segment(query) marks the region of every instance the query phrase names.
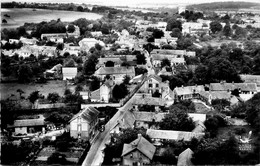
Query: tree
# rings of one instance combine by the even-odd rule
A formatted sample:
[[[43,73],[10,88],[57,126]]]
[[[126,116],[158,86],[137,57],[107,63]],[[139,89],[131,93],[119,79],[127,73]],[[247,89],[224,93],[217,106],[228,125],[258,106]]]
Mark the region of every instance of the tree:
[[[169,66],[170,68],[171,64],[171,63],[169,59],[166,58],[162,59],[161,66],[162,67]]]
[[[223,32],[226,37],[228,37],[232,35],[232,30],[229,23],[226,23],[226,24],[223,29]]]
[[[156,90],[152,95],[152,97],[156,97],[157,98],[161,97],[161,92],[160,94],[158,90]]]
[[[128,94],[128,90],[126,85],[124,84],[116,85],[118,84],[116,84],[113,89],[112,92],[113,98],[116,98],[114,99],[119,100],[123,98]]]
[[[220,32],[222,29],[222,24],[221,26],[220,22],[216,21],[212,21],[210,24],[210,28],[213,34],[214,33],[215,35],[216,32]]]
[[[164,36],[164,32],[162,30],[158,29],[154,29],[153,32],[153,34],[152,34],[154,38],[157,38],[155,39],[160,38]]]
[[[40,91],[35,91],[31,93],[28,98],[30,102],[34,105],[35,101],[40,97],[39,92]]]
[[[224,99],[213,99],[211,103],[212,105],[216,110],[220,111],[225,110],[223,109],[227,106],[230,106],[230,102],[228,100]]]
[[[20,100],[22,98],[22,94],[25,93],[23,90],[19,89],[17,89],[18,94],[19,92]]]
[[[78,84],[75,88],[75,91],[78,92],[83,90],[83,87],[82,86]]]
[[[170,110],[170,113],[166,115],[160,124],[160,129],[165,130],[169,130],[186,131],[190,131],[194,129],[195,127],[194,123],[191,118],[188,117],[187,113],[186,113],[181,110]]]
[[[131,78],[129,77],[131,76],[125,75],[123,80],[123,84],[128,85]]]
[[[96,90],[100,88],[100,82],[99,78],[98,78],[94,76],[93,76],[92,80],[90,84],[90,87],[89,87],[91,91],[92,91]]]
[[[54,104],[55,103],[59,100],[60,97],[58,93],[54,92],[55,93],[49,93],[47,97],[47,98],[50,102]]]
[[[173,28],[178,28],[181,32],[182,30],[182,23],[178,20],[177,20],[174,18],[170,18],[167,22],[166,30],[168,31],[172,31]]]
[[[137,54],[136,56],[137,60],[137,64],[146,64],[146,59],[145,55],[140,53],[141,54]]]
[[[138,75],[147,73],[149,71],[145,68],[141,67],[138,68],[137,66],[135,69],[135,74]]]
[[[209,132],[211,137],[216,137],[218,128],[221,127],[223,127],[227,125],[227,123],[222,117],[218,115],[214,115],[214,116],[207,118],[207,119],[204,123],[207,131]]]
[[[112,61],[107,61],[105,65],[107,67],[114,67],[114,62]]]
[[[102,46],[98,43],[95,44],[95,49],[99,51],[103,50],[102,49]]]
[[[78,6],[77,9],[77,11],[83,12],[83,10],[84,10],[82,6]]]
[[[235,35],[237,35],[237,36],[242,38],[246,37],[247,33],[247,30],[243,28],[239,27],[237,27],[235,31]]]
[[[69,24],[67,28],[67,30],[69,33],[73,33],[75,30],[75,26],[73,24]]]
[[[30,81],[33,76],[32,71],[30,66],[26,64],[22,64],[24,65],[20,65],[18,71],[18,80],[21,84],[22,83],[30,82]]]
[[[98,63],[98,59],[95,55],[91,55],[88,59],[88,60],[85,61],[83,68],[83,73],[86,75],[92,75],[96,70],[96,64]]]
[[[181,38],[182,37],[182,33],[179,28],[173,28],[172,31],[171,36],[174,37]]]

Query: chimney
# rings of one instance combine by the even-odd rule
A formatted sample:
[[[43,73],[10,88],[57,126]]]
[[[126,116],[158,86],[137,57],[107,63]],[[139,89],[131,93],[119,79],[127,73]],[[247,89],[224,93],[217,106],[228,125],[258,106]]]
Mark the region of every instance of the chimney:
[[[142,136],[143,135],[139,133],[138,136],[138,138],[141,138]]]

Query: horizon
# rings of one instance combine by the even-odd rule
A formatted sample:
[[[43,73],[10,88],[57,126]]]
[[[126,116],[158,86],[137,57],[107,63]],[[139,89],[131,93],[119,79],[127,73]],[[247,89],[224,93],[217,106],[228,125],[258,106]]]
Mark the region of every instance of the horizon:
[[[1,3],[6,2],[11,2],[16,1],[14,2],[41,3],[63,3],[86,4],[95,5],[114,6],[119,6],[138,7],[142,7],[140,8],[149,7],[171,7],[184,6],[188,5],[205,3],[222,2],[244,2],[259,3],[259,0],[248,0],[250,1],[242,0],[198,0],[194,2],[195,1],[187,0],[182,0],[181,3],[177,0],[133,0],[129,1],[121,0],[108,0],[110,1],[102,0],[63,0],[56,2],[54,2],[50,0],[2,0]]]

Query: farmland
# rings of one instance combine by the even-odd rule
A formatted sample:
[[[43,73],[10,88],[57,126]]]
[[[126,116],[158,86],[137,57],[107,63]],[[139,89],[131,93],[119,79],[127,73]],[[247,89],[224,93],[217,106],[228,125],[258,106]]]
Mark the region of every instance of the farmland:
[[[1,28],[16,28],[23,25],[27,22],[28,23],[38,23],[44,21],[56,20],[60,18],[62,22],[71,22],[77,19],[81,18],[85,18],[90,20],[94,20],[99,19],[103,16],[98,14],[92,13],[81,12],[67,11],[52,10],[40,9],[36,9],[36,11],[33,11],[33,9],[27,8],[20,9],[16,8],[12,9],[5,9],[1,8],[1,18],[4,18],[7,22],[6,24],[2,24]],[[6,15],[10,16],[11,17],[6,17]]]

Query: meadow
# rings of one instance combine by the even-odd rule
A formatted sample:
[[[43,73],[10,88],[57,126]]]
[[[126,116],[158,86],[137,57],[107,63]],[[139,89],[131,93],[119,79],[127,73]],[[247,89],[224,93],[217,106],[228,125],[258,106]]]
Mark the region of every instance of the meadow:
[[[35,11],[31,8],[15,8],[9,9],[1,8],[1,18],[6,20],[8,22],[6,23],[2,23],[1,25],[1,29],[6,28],[16,28],[23,25],[27,22],[28,23],[38,23],[44,21],[56,20],[60,18],[62,22],[71,22],[77,19],[81,18],[85,18],[91,20],[96,20],[101,18],[103,16],[95,13],[84,12],[66,11],[54,10],[40,9],[36,9]]]
[[[65,82],[61,80],[55,80],[51,81],[47,81],[49,82],[45,84],[39,84],[31,83],[27,84],[9,83],[2,83],[0,84],[1,100],[2,100],[6,99],[12,95],[17,96],[15,97],[19,98],[19,94],[16,90],[20,89],[24,92],[23,96],[26,98],[34,91],[38,90],[40,93],[46,97],[47,97],[49,93],[53,93],[55,92],[59,94],[61,96],[63,96],[66,86]]]

